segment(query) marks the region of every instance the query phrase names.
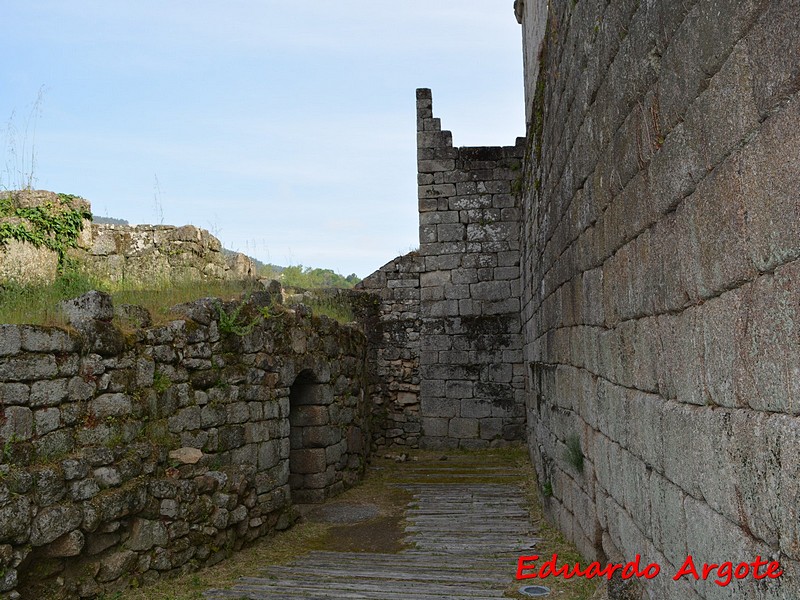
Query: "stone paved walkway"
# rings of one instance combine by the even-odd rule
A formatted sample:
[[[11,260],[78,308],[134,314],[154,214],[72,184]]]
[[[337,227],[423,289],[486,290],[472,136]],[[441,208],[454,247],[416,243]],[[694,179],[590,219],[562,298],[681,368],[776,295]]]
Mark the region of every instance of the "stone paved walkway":
[[[406,509],[406,541],[411,548],[394,554],[313,551],[290,565],[265,567],[259,577],[240,578],[231,589],[211,590],[204,595],[210,600],[234,599],[307,600],[325,599],[422,600],[486,600],[504,597],[504,591],[514,580],[517,556],[528,552],[536,541],[525,506],[522,492],[517,483],[518,475],[501,466],[463,465],[456,456],[433,467],[407,463],[403,474],[405,483],[397,484],[413,493],[413,500]]]

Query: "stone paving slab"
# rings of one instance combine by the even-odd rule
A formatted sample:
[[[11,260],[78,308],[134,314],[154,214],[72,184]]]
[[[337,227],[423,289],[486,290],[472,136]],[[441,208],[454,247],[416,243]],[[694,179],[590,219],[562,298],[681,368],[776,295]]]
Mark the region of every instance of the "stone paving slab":
[[[239,578],[230,590],[208,590],[204,596],[209,600],[296,600],[337,599],[392,600],[399,598],[411,600],[493,600],[504,597],[504,591],[514,580],[517,556],[528,551],[539,541],[531,525],[521,489],[516,483],[485,483],[480,480],[497,475],[513,480],[513,475],[504,470],[483,467],[474,474],[448,472],[465,469],[448,465],[433,470],[428,466],[420,470],[410,464],[402,479],[416,481],[397,485],[412,493],[413,499],[406,508],[405,541],[411,548],[396,554],[314,551],[287,565],[265,567],[259,577]],[[425,481],[435,477],[436,483]]]

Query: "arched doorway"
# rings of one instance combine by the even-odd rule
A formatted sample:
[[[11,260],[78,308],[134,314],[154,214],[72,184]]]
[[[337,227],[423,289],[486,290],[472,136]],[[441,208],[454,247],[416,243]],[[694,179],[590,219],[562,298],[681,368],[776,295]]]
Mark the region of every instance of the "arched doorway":
[[[333,394],[330,384],[320,382],[312,371],[305,370],[298,374],[290,389],[290,476],[289,480],[293,503],[315,503],[324,501],[336,477],[336,456],[327,449],[341,442],[342,438],[340,428],[332,424],[329,408],[333,401]]]

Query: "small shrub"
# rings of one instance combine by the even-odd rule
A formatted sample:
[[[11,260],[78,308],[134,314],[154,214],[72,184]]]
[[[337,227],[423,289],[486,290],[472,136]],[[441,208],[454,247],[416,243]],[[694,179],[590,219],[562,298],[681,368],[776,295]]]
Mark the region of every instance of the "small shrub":
[[[240,316],[244,303],[240,303],[228,314],[221,305],[218,305],[219,317],[219,330],[221,334],[229,334],[241,337],[249,334],[259,322],[261,317],[257,316],[248,322]]]
[[[292,265],[284,268],[279,275],[279,279],[284,287],[305,289],[338,288],[349,289],[361,281],[355,274],[351,274],[346,277],[336,273],[330,269],[325,269],[306,267],[302,265]]]
[[[152,386],[155,391],[159,393],[163,393],[172,386],[172,382],[168,376],[161,372],[155,373]]]
[[[565,457],[567,461],[577,472],[582,473],[583,471],[584,456],[581,448],[579,436],[575,435],[567,437],[566,444],[566,455]]]
[[[553,490],[552,485],[550,481],[545,481],[542,486],[542,490],[543,496],[547,498],[552,497],[553,494]]]
[[[38,248],[46,248],[56,253],[58,257],[59,272],[63,272],[69,265],[66,255],[67,249],[76,247],[85,219],[92,219],[91,213],[81,208],[72,208],[72,201],[78,197],[59,193],[57,203],[48,202],[39,206],[17,206],[14,193],[10,192],[0,197],[0,217],[8,217],[12,219],[0,223],[0,245],[5,245],[8,240],[27,242]]]

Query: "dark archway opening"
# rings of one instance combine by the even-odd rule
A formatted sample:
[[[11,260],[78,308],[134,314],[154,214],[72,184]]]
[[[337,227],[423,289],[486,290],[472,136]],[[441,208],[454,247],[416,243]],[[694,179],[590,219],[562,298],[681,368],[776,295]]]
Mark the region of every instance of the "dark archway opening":
[[[293,503],[316,503],[324,501],[336,477],[335,456],[327,449],[341,441],[341,431],[332,424],[329,408],[333,400],[333,394],[330,384],[320,383],[312,371],[305,370],[298,374],[290,389],[290,476],[289,480]]]

